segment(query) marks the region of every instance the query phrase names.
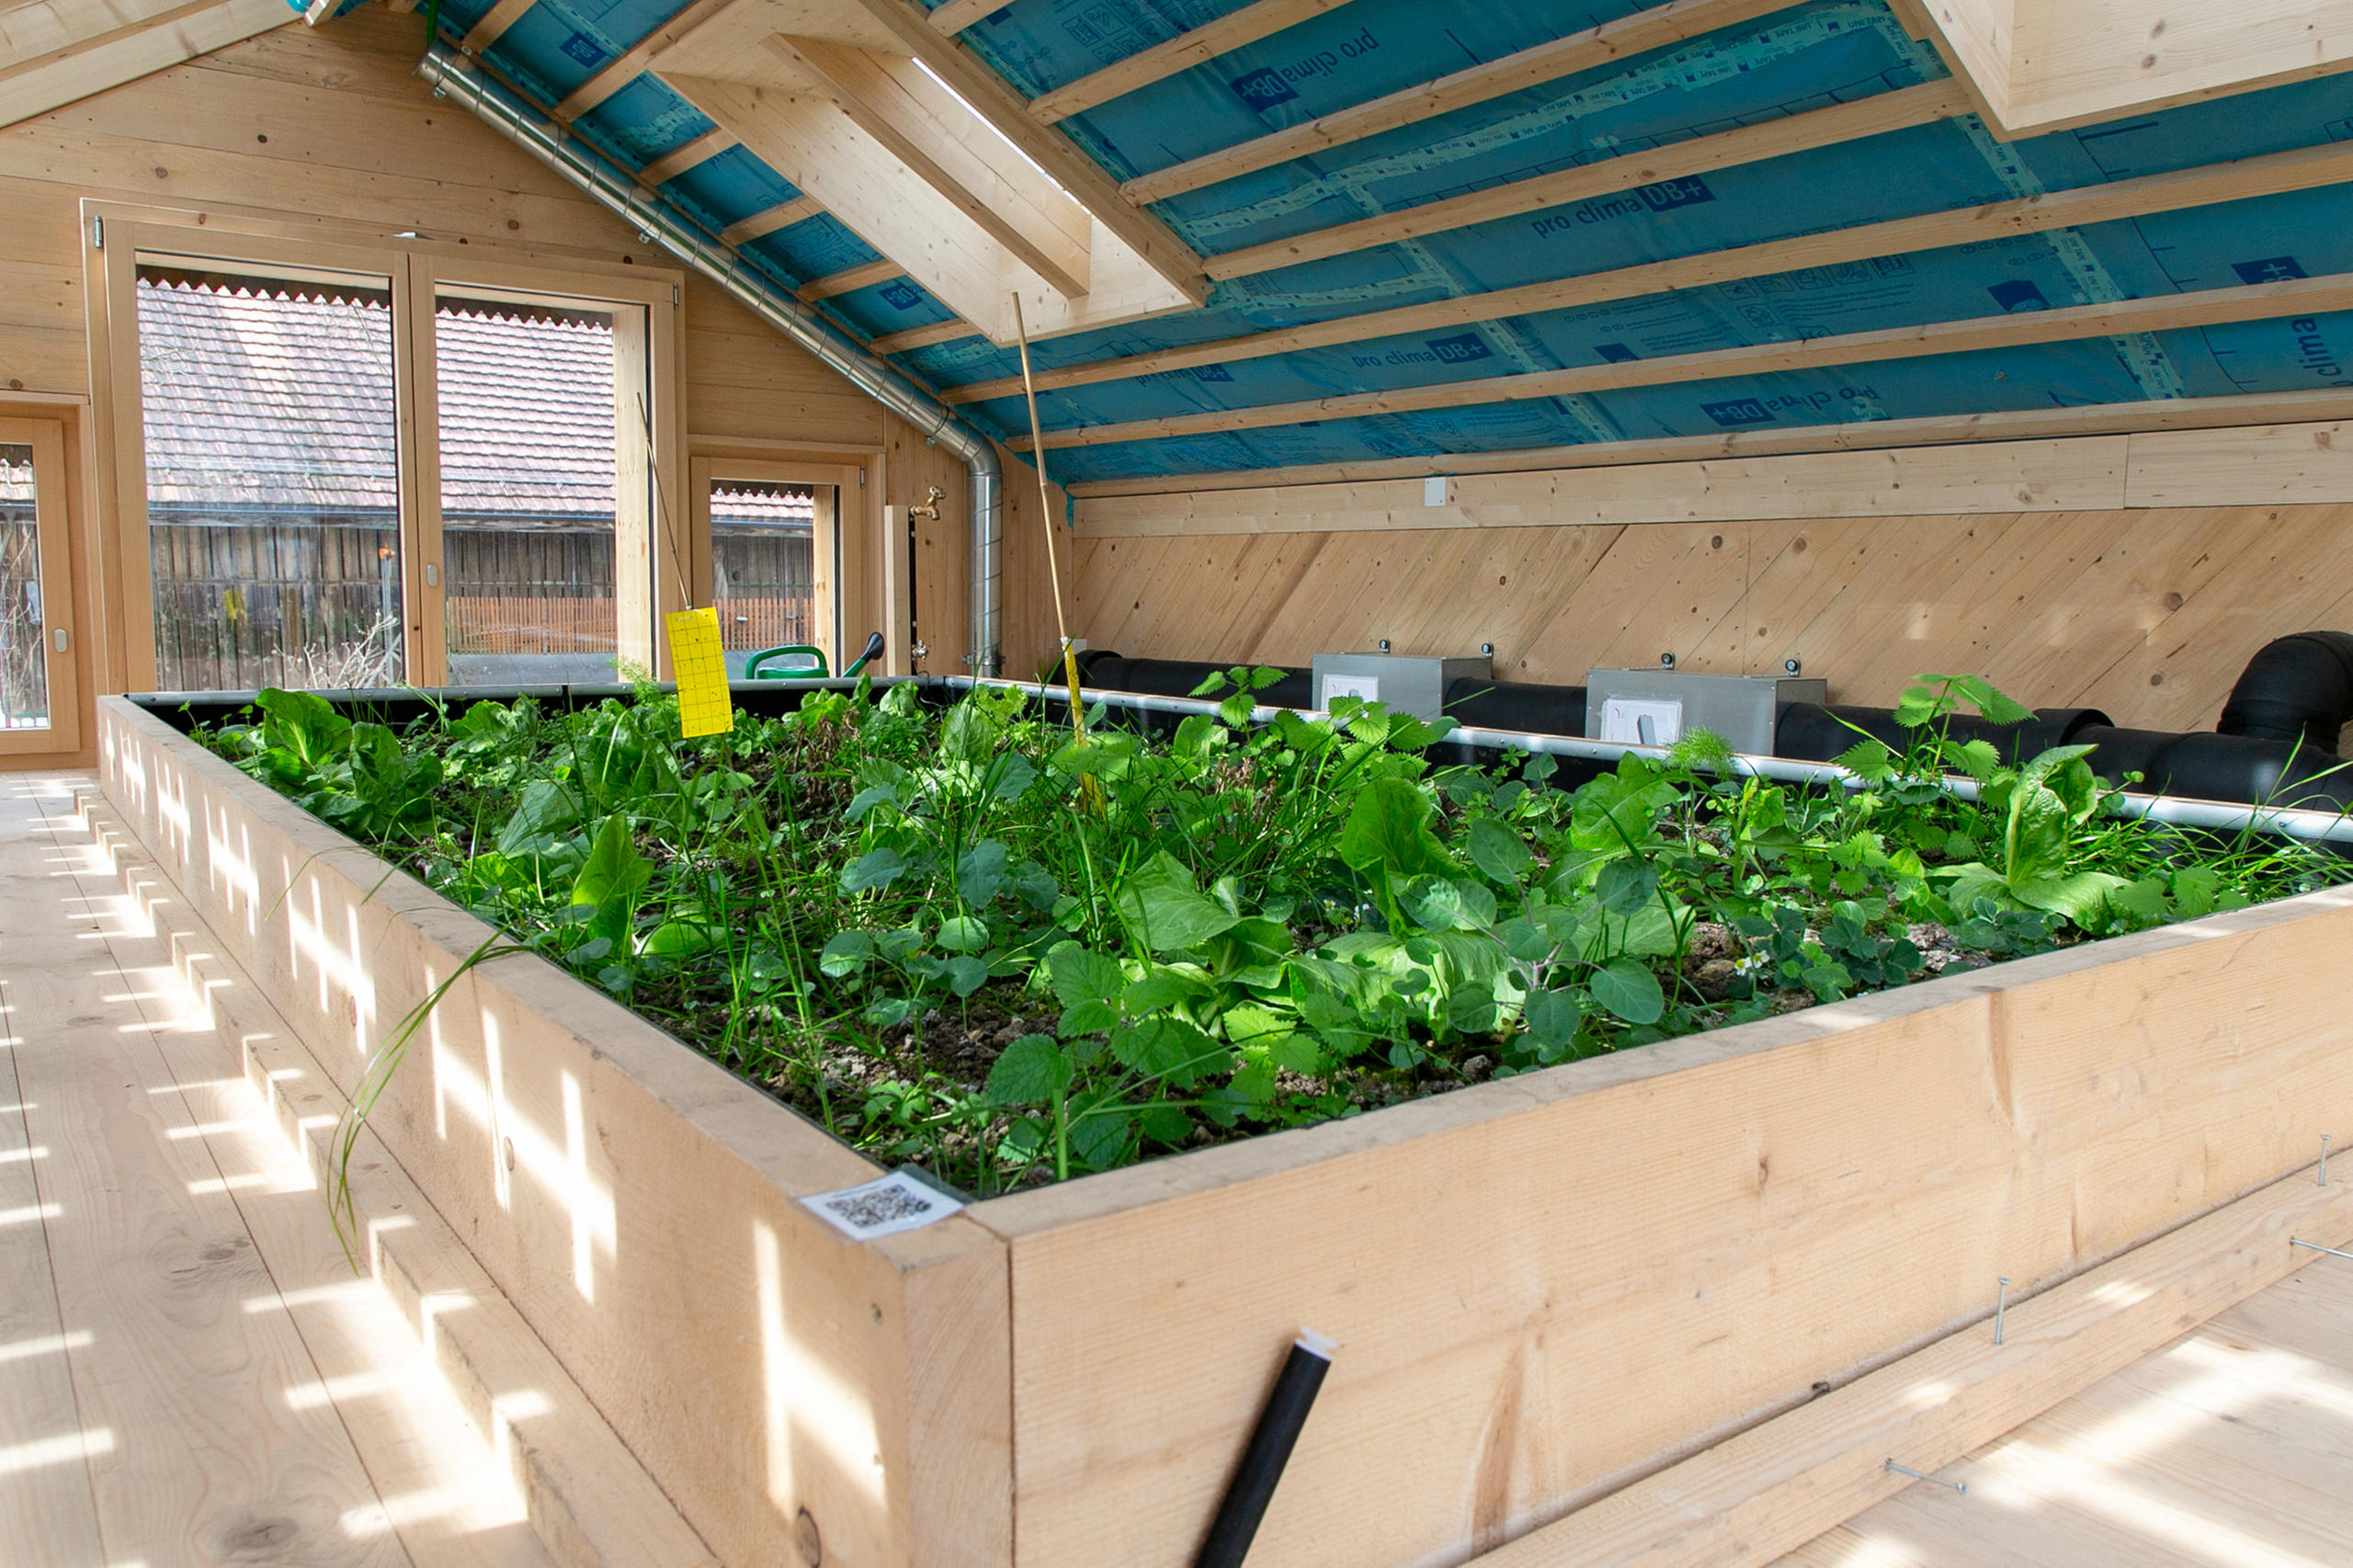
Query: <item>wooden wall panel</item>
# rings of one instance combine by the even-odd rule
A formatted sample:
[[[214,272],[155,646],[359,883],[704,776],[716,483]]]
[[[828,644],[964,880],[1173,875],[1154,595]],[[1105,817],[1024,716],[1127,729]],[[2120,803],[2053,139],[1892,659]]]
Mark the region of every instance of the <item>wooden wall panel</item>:
[[[1403,653],[1466,654],[1493,641],[1499,677],[1575,685],[1590,667],[1650,666],[1666,651],[1694,673],[1771,674],[1794,656],[1840,700],[1887,703],[1919,672],[1981,672],[2032,705],[2099,705],[2124,724],[2167,729],[2210,729],[2246,659],[2271,637],[2317,627],[2353,627],[2353,503],[2293,506],[2143,509],[1744,522],[1123,537],[1078,539],[1082,617],[1090,642],[1131,654],[1304,665],[1318,651],[1370,649],[1382,636]]]

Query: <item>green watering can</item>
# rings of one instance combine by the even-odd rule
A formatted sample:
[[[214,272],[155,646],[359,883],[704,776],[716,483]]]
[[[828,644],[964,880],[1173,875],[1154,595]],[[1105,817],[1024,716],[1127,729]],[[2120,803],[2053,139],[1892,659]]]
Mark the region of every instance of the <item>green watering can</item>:
[[[747,662],[743,678],[755,680],[825,679],[829,674],[825,652],[815,645],[799,644],[775,647],[756,652]],[[843,678],[857,676],[886,646],[881,632],[872,632],[858,658],[841,672]],[[789,661],[783,668],[764,668],[770,661]]]

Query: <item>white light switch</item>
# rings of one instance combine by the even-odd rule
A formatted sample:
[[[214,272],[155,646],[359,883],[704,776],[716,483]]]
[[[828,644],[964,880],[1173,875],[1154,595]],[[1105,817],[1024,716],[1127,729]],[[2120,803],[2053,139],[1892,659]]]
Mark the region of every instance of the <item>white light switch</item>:
[[[1325,675],[1321,698],[1322,706],[1327,709],[1334,699],[1345,697],[1355,697],[1368,702],[1379,701],[1380,681],[1377,676],[1336,674]]]

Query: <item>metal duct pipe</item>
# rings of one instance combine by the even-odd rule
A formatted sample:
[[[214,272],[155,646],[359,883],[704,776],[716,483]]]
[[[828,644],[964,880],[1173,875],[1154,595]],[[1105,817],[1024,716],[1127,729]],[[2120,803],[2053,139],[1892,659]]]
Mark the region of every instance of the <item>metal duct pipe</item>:
[[[1001,463],[988,436],[959,419],[951,410],[745,263],[715,238],[697,232],[579,139],[483,73],[479,65],[436,40],[416,67],[437,93],[460,102],[531,155],[575,185],[652,242],[726,290],[732,297],[963,461],[970,472],[972,539],[970,665],[974,676],[996,675],[1001,656],[1002,584]]]

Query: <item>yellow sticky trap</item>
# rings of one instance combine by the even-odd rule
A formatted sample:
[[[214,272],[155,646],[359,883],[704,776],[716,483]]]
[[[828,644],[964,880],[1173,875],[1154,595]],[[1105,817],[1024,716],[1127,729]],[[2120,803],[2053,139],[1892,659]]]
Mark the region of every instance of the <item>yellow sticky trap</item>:
[[[716,609],[707,608],[673,613],[666,617],[672,661],[676,680],[682,738],[732,732],[733,712]]]

